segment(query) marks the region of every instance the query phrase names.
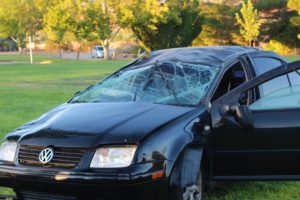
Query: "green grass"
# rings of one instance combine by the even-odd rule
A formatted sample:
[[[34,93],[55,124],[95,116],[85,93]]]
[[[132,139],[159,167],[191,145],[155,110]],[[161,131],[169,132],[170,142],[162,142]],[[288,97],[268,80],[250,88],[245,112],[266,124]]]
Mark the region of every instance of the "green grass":
[[[102,61],[86,61],[58,60],[50,64],[16,64],[0,65],[0,137],[29,120],[37,117],[44,112],[70,99],[75,92],[83,89],[91,84],[97,83],[100,80],[128,62],[129,61],[112,61],[108,62]]]
[[[8,61],[25,62],[30,62],[30,58],[28,54],[27,55],[23,54],[25,55],[13,54],[0,54],[0,63],[4,61]],[[40,62],[45,60],[49,60],[49,57],[45,55],[34,55],[34,62]]]
[[[287,56],[286,58],[291,62],[300,60],[300,56]]]
[[[28,62],[28,56],[10,55],[0,55],[0,138],[4,137],[10,131],[28,121],[37,117],[52,108],[68,100],[75,92],[83,89],[90,85],[98,82],[102,79],[128,62],[129,61],[83,61],[61,60],[54,60],[49,64],[35,64],[31,65],[26,63],[12,64],[1,64],[1,61],[12,61]],[[225,183],[217,183],[212,189],[207,192],[206,197],[207,200],[292,200],[300,199],[300,182],[227,182]],[[0,194],[12,195],[12,190],[5,188],[0,188]],[[49,60],[46,56],[41,56],[34,58],[38,62]],[[298,60],[300,57],[292,57],[287,58],[291,60]]]

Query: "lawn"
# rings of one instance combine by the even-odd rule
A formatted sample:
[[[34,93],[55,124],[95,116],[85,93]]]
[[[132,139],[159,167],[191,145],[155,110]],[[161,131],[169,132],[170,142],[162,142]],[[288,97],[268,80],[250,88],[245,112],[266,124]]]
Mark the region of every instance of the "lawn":
[[[70,99],[74,93],[85,88],[90,85],[94,84],[122,66],[130,61],[112,61],[108,62],[96,60],[90,61],[60,60],[52,60],[45,56],[38,56],[35,60],[43,63],[28,64],[28,56],[10,55],[0,55],[0,138],[3,142],[3,137],[12,130],[28,121],[37,117],[52,108]],[[0,188],[0,194],[13,194],[9,189]],[[10,61],[17,61],[21,63],[14,64],[1,64],[1,62],[7,62]]]
[[[39,56],[35,61],[43,63],[28,64],[28,57],[16,55],[0,55],[0,135],[1,138],[17,127],[28,121],[37,117],[55,106],[67,101],[76,92],[83,89],[92,84],[96,83],[130,61],[84,61],[62,60],[52,60],[45,56]],[[232,183],[219,183],[207,193],[207,200],[249,200],[247,199],[264,200],[268,199],[273,200],[285,200],[300,199],[300,182],[236,182]],[[0,188],[0,194],[14,194],[11,190],[4,188]],[[13,61],[20,61],[20,63],[8,64],[1,64],[4,61]],[[293,60],[300,59],[299,57],[289,57],[288,59]]]

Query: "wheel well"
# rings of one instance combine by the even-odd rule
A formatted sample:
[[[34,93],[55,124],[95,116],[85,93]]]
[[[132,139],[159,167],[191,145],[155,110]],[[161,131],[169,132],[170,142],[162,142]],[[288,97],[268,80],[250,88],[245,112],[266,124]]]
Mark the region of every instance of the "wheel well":
[[[208,151],[205,149],[203,149],[202,158],[201,162],[203,174],[204,178],[204,190],[208,190],[210,185],[212,181],[212,165],[210,157]]]
[[[202,162],[203,158],[203,154],[204,152],[203,147],[199,146],[187,146],[181,153],[178,157],[173,167],[170,178],[170,186],[173,187],[179,187],[183,188],[187,186],[193,185],[197,180],[199,173],[200,166]],[[204,157],[205,160],[208,157]]]

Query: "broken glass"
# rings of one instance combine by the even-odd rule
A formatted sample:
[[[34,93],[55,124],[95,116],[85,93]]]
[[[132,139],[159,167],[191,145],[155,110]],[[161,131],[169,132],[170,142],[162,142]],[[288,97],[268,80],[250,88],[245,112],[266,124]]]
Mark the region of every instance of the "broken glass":
[[[196,106],[205,95],[220,69],[220,67],[209,66],[201,64],[186,63],[170,61],[159,63],[158,61],[154,64],[142,67],[136,66],[130,67],[119,71],[110,77],[96,85],[86,90],[71,100],[71,103],[81,103],[86,102],[90,103],[101,102],[148,102],[162,104],[177,105]]]

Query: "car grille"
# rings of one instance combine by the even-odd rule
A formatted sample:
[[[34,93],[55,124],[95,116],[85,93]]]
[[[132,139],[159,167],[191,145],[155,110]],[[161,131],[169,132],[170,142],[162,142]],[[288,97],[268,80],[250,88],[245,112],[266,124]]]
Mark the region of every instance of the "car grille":
[[[20,191],[18,195],[21,196],[21,199],[26,200],[76,200],[76,197],[70,196],[65,196],[53,194],[40,193],[36,192],[24,191]]]
[[[19,149],[18,156],[18,162],[23,165],[40,166],[48,167],[67,168],[72,168],[76,167],[79,163],[83,155],[86,151],[86,149],[74,148],[54,148],[54,156],[52,160],[44,166],[39,160],[39,155],[41,151],[48,147],[41,146],[21,145]]]

